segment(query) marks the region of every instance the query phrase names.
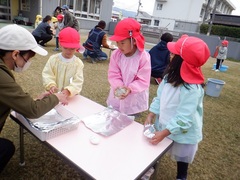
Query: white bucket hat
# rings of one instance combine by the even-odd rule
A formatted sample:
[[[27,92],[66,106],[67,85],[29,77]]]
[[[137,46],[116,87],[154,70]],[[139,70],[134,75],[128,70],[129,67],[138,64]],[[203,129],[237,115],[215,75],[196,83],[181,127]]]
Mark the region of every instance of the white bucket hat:
[[[38,45],[35,39],[31,33],[27,30],[19,25],[14,24],[12,25],[7,25],[1,28],[0,31],[0,49],[5,50],[17,50],[24,51],[31,50],[36,53],[43,56],[45,56],[49,53],[47,51]]]

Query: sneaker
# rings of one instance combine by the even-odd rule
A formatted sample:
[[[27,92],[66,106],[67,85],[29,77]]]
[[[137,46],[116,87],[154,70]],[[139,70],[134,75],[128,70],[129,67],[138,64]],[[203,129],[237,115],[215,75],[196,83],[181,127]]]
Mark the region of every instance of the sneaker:
[[[216,68],[215,72],[219,72],[218,68],[217,70]]]
[[[56,48],[52,51],[59,51],[59,48]]]
[[[141,180],[149,180],[151,176],[154,172],[154,168],[152,166],[141,178]]]
[[[155,78],[155,82],[159,85],[161,83],[162,79],[160,78]]]

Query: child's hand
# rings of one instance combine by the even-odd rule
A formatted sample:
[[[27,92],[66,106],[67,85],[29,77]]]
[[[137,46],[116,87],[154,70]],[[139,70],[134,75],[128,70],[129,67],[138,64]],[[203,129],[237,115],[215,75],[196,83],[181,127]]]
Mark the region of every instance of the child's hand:
[[[144,126],[151,124],[152,124],[152,118],[148,117],[147,117],[144,123]]]
[[[68,104],[68,100],[66,96],[67,95],[65,95],[62,93],[55,93],[55,95],[56,95],[58,99],[61,104],[66,105]]]
[[[155,114],[151,112],[150,112],[147,117],[144,123],[144,125],[152,124],[154,117],[155,119]]]
[[[117,87],[114,91],[114,96],[118,98],[119,98],[124,94],[126,93],[126,89],[123,87]]]
[[[60,92],[66,96],[66,98],[70,96],[70,92],[66,89],[64,89]]]
[[[57,93],[58,92],[58,88],[56,86],[52,86],[49,91],[51,95],[52,94]]]
[[[155,136],[152,137],[150,141],[150,143],[152,143],[154,145],[158,144],[160,142],[166,137],[172,133],[168,132],[170,131],[166,129],[162,131],[159,131],[155,132]]]
[[[119,99],[124,99],[131,93],[131,89],[127,87],[123,87],[121,88],[125,90],[125,93],[121,94],[119,97]]]

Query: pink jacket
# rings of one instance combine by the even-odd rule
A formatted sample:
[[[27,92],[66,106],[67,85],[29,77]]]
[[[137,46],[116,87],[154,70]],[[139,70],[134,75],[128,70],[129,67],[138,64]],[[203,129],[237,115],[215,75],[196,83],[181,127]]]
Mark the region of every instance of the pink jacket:
[[[151,72],[151,68],[150,57],[149,53],[145,51],[141,51],[137,50],[131,57],[126,57],[121,51],[117,49],[112,54],[110,61],[108,73],[108,80],[111,86],[110,92],[107,101],[107,105],[112,107],[117,110],[128,115],[138,113],[144,111],[148,109],[149,95],[150,78]],[[114,96],[114,90],[120,86],[126,86],[130,88],[131,92],[125,99],[121,100],[115,97]]]

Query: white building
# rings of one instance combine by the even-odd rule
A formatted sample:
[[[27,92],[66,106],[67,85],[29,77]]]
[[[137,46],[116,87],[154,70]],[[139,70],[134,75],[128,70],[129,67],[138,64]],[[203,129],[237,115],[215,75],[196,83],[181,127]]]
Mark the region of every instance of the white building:
[[[155,0],[152,19],[150,25],[155,26],[173,31],[182,31],[197,32],[200,25],[203,21],[204,16],[208,21],[212,12],[213,12],[215,3],[217,2],[216,10],[215,13],[222,14],[227,14],[231,15],[232,11],[236,9],[234,5],[232,4],[230,0]],[[142,18],[138,17],[136,18],[139,20]]]
[[[52,15],[54,10],[57,6],[61,6],[65,4],[69,6],[70,10],[76,17],[80,23],[80,29],[91,29],[97,24],[99,20],[103,20],[107,23],[106,29],[107,31],[109,22],[111,22],[113,0],[0,0],[0,22],[18,22],[22,24],[34,24],[36,17],[36,15],[40,14],[44,17],[47,15]]]

